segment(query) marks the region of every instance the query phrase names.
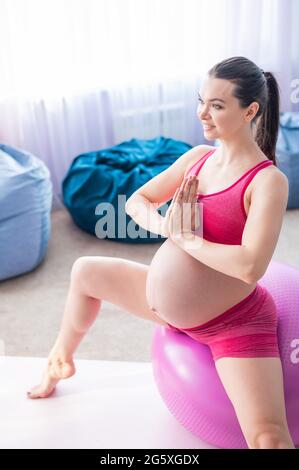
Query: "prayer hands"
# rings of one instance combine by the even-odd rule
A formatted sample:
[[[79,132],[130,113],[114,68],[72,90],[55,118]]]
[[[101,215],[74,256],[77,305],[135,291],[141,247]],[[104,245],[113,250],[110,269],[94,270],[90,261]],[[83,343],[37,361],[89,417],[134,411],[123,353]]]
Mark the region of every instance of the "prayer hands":
[[[198,227],[200,222],[199,213],[199,208],[197,198],[198,181],[195,175],[184,178],[184,179],[180,187],[176,191],[172,200],[172,202],[165,216],[167,218],[168,224],[169,236],[176,241],[183,240],[181,239],[189,240],[194,238],[193,232]]]

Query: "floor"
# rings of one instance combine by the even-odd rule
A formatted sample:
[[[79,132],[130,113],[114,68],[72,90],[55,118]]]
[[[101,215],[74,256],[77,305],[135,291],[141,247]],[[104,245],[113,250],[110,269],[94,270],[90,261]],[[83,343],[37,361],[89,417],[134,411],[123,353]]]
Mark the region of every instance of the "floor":
[[[45,362],[43,358],[15,357],[0,357],[1,378],[0,421],[0,449],[79,449],[192,449],[215,448],[201,441],[180,425],[170,413],[159,394],[152,375],[151,363],[81,360],[76,361],[77,374],[69,379],[59,383],[52,396],[47,399],[29,400],[26,395],[27,390],[39,382]]]

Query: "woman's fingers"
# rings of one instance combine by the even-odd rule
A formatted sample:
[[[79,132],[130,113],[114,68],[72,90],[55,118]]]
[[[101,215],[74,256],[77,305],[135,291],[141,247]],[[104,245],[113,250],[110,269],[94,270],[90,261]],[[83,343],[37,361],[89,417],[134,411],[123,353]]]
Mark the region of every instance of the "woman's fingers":
[[[172,210],[174,205],[177,201],[178,191],[179,193],[180,188],[177,188],[172,199],[171,204],[170,203],[168,210],[167,209],[167,214],[169,217]]]
[[[191,179],[190,177],[185,177],[181,186],[183,192],[182,197],[182,202],[185,203],[189,201],[189,196],[191,185]]]
[[[196,176],[191,176],[187,178],[186,178],[184,182],[183,189],[184,192],[183,197],[183,202],[186,203],[193,203],[196,194],[198,183]]]
[[[196,176],[185,177],[182,182],[180,187],[177,188],[173,197],[170,205],[167,212],[169,216],[175,204],[183,205],[187,203],[192,204],[196,202],[196,199],[198,183]],[[187,212],[191,210],[191,206],[186,205],[185,207],[179,208]]]
[[[192,182],[192,183],[190,191],[190,202],[195,202],[197,194],[198,186],[198,181],[196,176]]]

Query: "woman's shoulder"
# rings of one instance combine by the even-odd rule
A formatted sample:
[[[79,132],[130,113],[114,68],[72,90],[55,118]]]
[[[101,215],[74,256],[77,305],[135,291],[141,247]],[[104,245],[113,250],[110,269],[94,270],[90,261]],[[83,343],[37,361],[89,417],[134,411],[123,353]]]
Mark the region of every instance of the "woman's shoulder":
[[[251,196],[255,193],[260,193],[261,190],[269,190],[269,188],[272,188],[271,194],[276,192],[285,194],[288,190],[289,183],[287,177],[276,165],[272,164],[273,165],[268,165],[260,169],[260,170],[255,176],[252,181],[251,190]]]
[[[192,166],[211,150],[215,150],[217,147],[209,145],[202,144],[192,148],[193,151],[188,157],[185,162],[185,168],[184,175],[187,175]]]
[[[276,179],[274,178],[283,179],[287,179],[286,175],[279,169],[277,165],[262,152],[259,156],[259,158],[256,162],[257,164],[259,163],[266,162],[270,162],[273,164],[265,166],[262,168],[260,170],[257,174],[255,179],[257,182],[259,174],[260,175],[265,176],[272,175],[271,178]]]

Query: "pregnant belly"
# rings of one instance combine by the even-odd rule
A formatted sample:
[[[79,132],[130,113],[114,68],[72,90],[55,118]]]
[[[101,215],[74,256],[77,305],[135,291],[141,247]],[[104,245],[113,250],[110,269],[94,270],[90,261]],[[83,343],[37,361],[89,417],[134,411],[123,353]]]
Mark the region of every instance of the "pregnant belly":
[[[228,276],[213,269],[200,262],[176,245],[171,239],[167,239],[155,254],[150,265],[147,278],[146,293],[148,303],[158,316],[174,326],[189,328],[202,324],[219,315],[249,295],[254,289],[256,284],[248,284],[236,278]]]

